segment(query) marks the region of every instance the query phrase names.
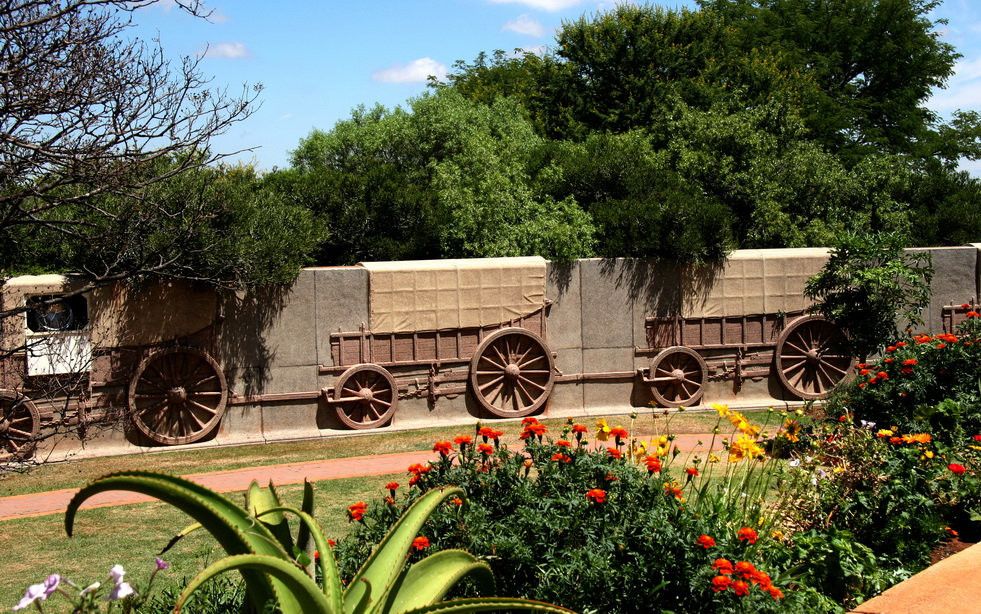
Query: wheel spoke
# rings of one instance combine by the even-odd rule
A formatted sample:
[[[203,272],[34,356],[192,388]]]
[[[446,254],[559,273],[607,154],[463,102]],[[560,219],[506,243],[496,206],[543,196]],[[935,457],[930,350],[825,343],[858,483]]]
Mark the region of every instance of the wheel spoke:
[[[683,381],[696,387],[697,391],[697,387],[701,386],[701,383],[690,379],[685,377]]]
[[[8,429],[8,433],[16,433],[20,434],[23,438],[28,439],[34,435],[32,433],[11,427]]]
[[[784,375],[788,375],[792,372],[806,365],[806,360],[799,360],[798,362],[794,363],[787,367],[783,369]],[[780,358],[785,358],[784,356]]]
[[[523,375],[519,375],[517,379],[524,382],[534,386],[542,391],[546,391],[546,387],[535,382],[534,381],[524,377]]]
[[[519,379],[516,383],[518,389],[519,389],[523,392],[525,396],[528,401],[528,405],[534,404],[536,397],[529,393],[520,380]]]
[[[839,373],[843,376],[847,375],[847,371],[838,367],[832,363],[823,360],[820,364],[833,369]]]
[[[807,351],[798,346],[793,343],[788,339],[784,343],[785,346],[787,346],[796,351],[801,355],[806,355]]]
[[[483,384],[478,387],[481,392],[483,392],[489,387],[503,381],[504,377],[503,375],[499,375],[499,376],[492,380]]]
[[[194,406],[212,415],[217,415],[217,411],[214,409],[200,403],[196,401],[188,399],[188,402]]]
[[[486,354],[481,356],[480,360],[483,360],[489,363],[500,371],[505,371],[505,364],[499,364],[495,362]]]
[[[519,368],[524,369],[524,368],[541,360],[545,360],[547,356],[539,354],[535,357],[523,363],[519,364]]]

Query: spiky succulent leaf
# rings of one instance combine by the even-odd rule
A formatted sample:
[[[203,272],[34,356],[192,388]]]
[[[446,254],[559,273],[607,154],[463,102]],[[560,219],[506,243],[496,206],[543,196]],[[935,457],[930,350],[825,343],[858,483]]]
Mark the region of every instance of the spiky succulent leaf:
[[[76,513],[83,502],[94,495],[111,490],[125,490],[150,496],[176,507],[196,520],[214,537],[229,555],[264,554],[290,561],[289,556],[265,526],[258,522],[243,509],[228,499],[202,486],[178,477],[153,472],[125,471],[101,477],[79,490],[70,502],[66,511],[65,526],[67,534],[71,537]],[[292,597],[278,581],[260,573],[245,570],[243,574],[251,600],[260,604],[272,601],[282,605],[295,605]]]
[[[399,614],[441,601],[449,590],[464,577],[468,576],[477,581],[481,588],[481,594],[492,594],[494,587],[493,573],[488,565],[467,552],[460,550],[446,550],[431,555],[411,566],[398,580],[391,590],[385,603],[383,611],[389,614]]]
[[[318,586],[302,571],[291,563],[275,557],[262,555],[237,555],[224,558],[208,566],[193,579],[182,592],[175,605],[175,613],[179,612],[189,597],[208,580],[226,571],[237,570],[255,572],[272,576],[290,592],[294,599],[294,604],[280,604],[280,609],[283,614],[341,614],[334,610]]]
[[[314,575],[314,556],[315,546],[310,534],[310,531],[305,524],[301,524],[299,528],[296,542],[296,546],[299,551],[304,552],[308,555],[310,562],[306,567],[307,572],[312,578]],[[310,516],[314,516],[314,507],[315,501],[313,487],[305,478],[304,482],[303,497],[301,506],[301,510]]]
[[[406,612],[405,614],[465,614],[475,612],[489,612],[512,611],[537,612],[552,614],[575,614],[572,610],[542,602],[512,598],[492,598],[457,599],[441,602]]]
[[[270,510],[282,507],[283,505],[271,481],[267,488],[262,488],[254,479],[247,492],[246,499],[246,507],[249,513],[257,518],[261,516],[261,521],[277,539],[285,552],[292,554],[294,549],[294,545],[288,522],[281,512],[266,513]]]
[[[448,487],[431,490],[419,498],[390,529],[354,577],[345,592],[344,599],[345,609],[349,612],[353,610],[356,604],[362,604],[371,610],[379,603],[384,602],[385,597],[395,581],[400,575],[408,557],[411,544],[430,515],[447,498],[464,494],[460,488]],[[369,584],[378,592],[373,601],[365,602],[364,597]]]
[[[188,535],[202,528],[201,523],[193,523],[180,531],[172,538],[158,554],[158,556],[161,556],[171,549],[181,540]]]

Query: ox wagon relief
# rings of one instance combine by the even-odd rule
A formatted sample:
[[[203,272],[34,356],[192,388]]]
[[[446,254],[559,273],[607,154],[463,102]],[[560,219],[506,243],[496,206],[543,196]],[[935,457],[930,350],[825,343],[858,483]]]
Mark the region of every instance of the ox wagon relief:
[[[347,429],[370,429],[391,423],[402,403],[419,399],[432,410],[441,398],[463,398],[471,415],[515,419],[546,409],[556,386],[621,382],[648,393],[653,404],[664,407],[690,406],[702,401],[710,382],[730,382],[735,391],[746,381],[775,381],[789,398],[822,399],[852,370],[843,334],[827,320],[806,313],[798,290],[787,290],[787,302],[758,304],[795,307],[755,310],[747,302],[714,301],[668,316],[652,315],[645,318],[646,341],[618,371],[562,373],[555,365],[559,354],[550,347],[548,324],[553,301],[546,297],[546,262],[541,257],[360,264],[357,279],[367,279],[367,320],[352,330],[319,325],[330,364],[288,366],[326,379],[315,389],[233,394],[231,387],[237,365],[221,365],[218,346],[223,320],[214,291],[175,284],[159,284],[134,290],[120,284],[77,295],[72,281],[62,276],[17,277],[1,287],[2,308],[27,307],[24,315],[3,320],[3,353],[0,357],[0,444],[5,459],[27,458],[45,432],[65,426],[77,428],[114,421],[127,425],[131,443],[170,445],[195,443],[215,434],[228,406],[239,406],[246,412],[297,402],[319,406]],[[51,387],[62,380],[72,380],[72,390]],[[626,407],[632,398],[610,400]]]

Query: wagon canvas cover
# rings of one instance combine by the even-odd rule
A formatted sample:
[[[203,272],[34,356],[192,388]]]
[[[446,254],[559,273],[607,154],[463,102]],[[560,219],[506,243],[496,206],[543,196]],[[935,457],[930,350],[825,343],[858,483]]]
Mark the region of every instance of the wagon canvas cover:
[[[518,319],[543,308],[545,301],[546,261],[539,257],[465,259],[430,261],[370,262],[359,264],[369,272],[369,328],[374,332],[406,332],[487,326]]]
[[[785,313],[802,311],[812,303],[803,294],[807,279],[820,271],[829,257],[829,251],[825,248],[792,248],[790,249],[738,250],[733,252],[707,289],[697,295],[685,298],[682,317],[693,318]]]

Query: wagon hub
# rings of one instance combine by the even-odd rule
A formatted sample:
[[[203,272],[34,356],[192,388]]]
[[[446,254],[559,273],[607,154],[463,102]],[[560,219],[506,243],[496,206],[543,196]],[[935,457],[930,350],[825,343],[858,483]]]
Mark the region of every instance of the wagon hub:
[[[179,386],[170,389],[167,393],[168,401],[170,405],[179,405],[185,403],[188,397],[185,387]]]
[[[680,382],[684,381],[685,377],[685,371],[679,368],[677,368],[671,371],[670,375],[680,383]]]
[[[357,394],[361,398],[362,402],[366,404],[370,404],[374,399],[374,393],[369,387],[363,387],[359,389]]]
[[[811,364],[815,364],[821,362],[821,357],[819,353],[817,348],[812,348],[807,351],[806,356],[806,360]]]
[[[521,371],[518,365],[514,363],[509,363],[505,368],[505,373],[509,379],[516,380],[519,376]]]

